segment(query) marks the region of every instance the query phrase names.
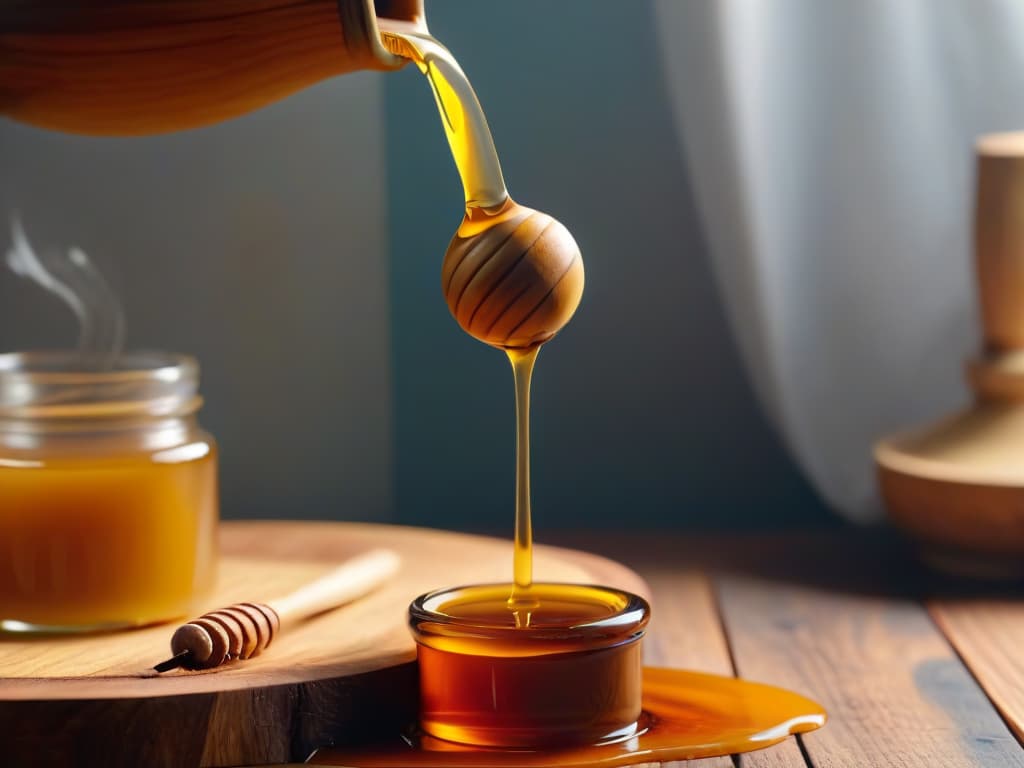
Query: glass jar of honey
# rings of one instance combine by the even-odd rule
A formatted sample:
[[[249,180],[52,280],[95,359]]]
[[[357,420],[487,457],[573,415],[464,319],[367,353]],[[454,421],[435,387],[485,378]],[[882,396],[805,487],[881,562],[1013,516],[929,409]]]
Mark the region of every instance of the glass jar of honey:
[[[123,355],[111,369],[90,369],[73,351],[0,354],[0,631],[87,631],[147,624],[186,615],[214,585],[218,507],[216,445],[197,423],[199,365],[190,357],[160,353],[132,353]]]

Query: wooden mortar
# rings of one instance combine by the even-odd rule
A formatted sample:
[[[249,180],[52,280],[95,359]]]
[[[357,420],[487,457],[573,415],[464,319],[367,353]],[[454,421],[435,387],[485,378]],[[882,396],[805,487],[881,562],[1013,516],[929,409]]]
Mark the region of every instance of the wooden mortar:
[[[975,255],[985,342],[979,355],[967,362],[967,378],[976,396],[973,405],[927,428],[881,440],[873,450],[882,494],[892,521],[924,544],[925,558],[943,568],[982,577],[1011,578],[1024,577],[1024,133],[984,135],[977,143],[978,168],[975,219]]]

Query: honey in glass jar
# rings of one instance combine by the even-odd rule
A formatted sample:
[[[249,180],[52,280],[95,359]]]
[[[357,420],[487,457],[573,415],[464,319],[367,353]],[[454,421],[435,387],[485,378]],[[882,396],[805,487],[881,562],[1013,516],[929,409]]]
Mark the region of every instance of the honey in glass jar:
[[[163,353],[126,353],[109,370],[91,369],[76,353],[59,351],[0,354],[0,629],[7,631],[87,631],[147,624],[187,615],[213,586],[216,563],[216,529],[218,518],[217,462],[215,441],[198,424],[198,365],[193,358]]]

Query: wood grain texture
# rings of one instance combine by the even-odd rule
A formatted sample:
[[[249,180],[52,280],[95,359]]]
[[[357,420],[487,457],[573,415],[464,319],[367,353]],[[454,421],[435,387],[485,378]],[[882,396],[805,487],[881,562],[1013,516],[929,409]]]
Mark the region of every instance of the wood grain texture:
[[[727,536],[665,535],[567,536],[559,540],[611,555],[635,568],[651,585],[654,595],[649,651],[660,652],[659,620],[671,627],[668,643],[677,647],[696,646],[696,659],[711,670],[716,654],[704,649],[719,646],[721,638],[702,629],[701,609],[692,618],[686,610],[708,603],[707,596],[681,586],[694,579],[709,581],[716,592],[726,636],[739,675],[781,685],[819,699],[830,712],[830,722],[821,730],[803,737],[811,764],[820,768],[855,766],[1020,766],[1024,752],[984,693],[988,693],[1018,733],[1020,729],[1021,656],[1024,606],[1018,592],[1003,587],[996,596],[967,599],[935,599],[928,602],[934,623],[924,606],[923,595],[953,591],[985,592],[984,588],[931,573],[917,562],[913,545],[885,530],[846,529],[832,533]],[[799,768],[807,763],[795,738],[772,748],[735,757],[742,768]],[[948,635],[970,671],[955,654],[940,629]],[[695,625],[690,633],[702,639],[687,638],[687,621]],[[974,672],[985,691],[971,677]]]
[[[692,569],[666,567],[662,565],[648,566],[630,558],[634,567],[650,587],[652,595],[652,616],[645,647],[647,662],[652,665],[680,667],[723,675],[733,675],[733,670],[726,638],[721,623],[711,584],[706,574]]]
[[[261,107],[325,78],[361,68],[392,69],[403,65],[379,44],[373,0],[236,0],[127,3],[110,0],[44,1],[36,3],[0,3],[0,112],[29,123],[64,131],[110,135],[133,135],[167,132],[220,121]],[[400,26],[422,21],[422,2],[380,2],[381,13],[394,12]]]
[[[616,539],[614,548],[599,540],[581,539],[585,546],[609,553],[614,552],[619,559],[637,571],[651,589],[652,617],[645,643],[645,662],[652,665],[680,667],[725,675],[734,675],[734,670],[712,583],[708,573],[684,555],[688,548],[655,543],[645,540]],[[802,768],[806,765],[795,742],[791,739],[770,749],[735,757],[726,756],[700,760],[663,763],[661,768],[734,768],[739,759],[750,760],[745,765],[761,768]],[[791,756],[791,746],[799,762],[779,760],[778,755]],[[765,755],[770,762],[763,762]]]
[[[393,731],[415,717],[416,682],[414,646],[405,626],[407,603],[425,590],[462,583],[508,580],[511,570],[511,544],[502,540],[422,529],[357,524],[252,522],[222,524],[223,569],[219,590],[209,607],[288,592],[356,554],[384,545],[397,551],[404,560],[394,581],[363,599],[292,628],[259,657],[208,672],[177,672],[157,677],[147,676],[147,668],[166,656],[173,625],[87,637],[24,639],[7,636],[0,639],[0,738],[8,764],[136,766],[257,764],[304,759],[315,747]],[[539,579],[599,582],[646,594],[646,586],[630,570],[597,556],[541,546],[535,559]]]
[[[497,347],[523,349],[548,341],[570,320],[581,300],[584,282],[584,268],[579,248],[567,229],[549,215],[517,204],[509,198],[495,216],[495,222],[488,224],[466,220],[448,247],[442,266],[442,286],[450,312],[462,328],[476,339]]]
[[[651,591],[652,618],[645,641],[645,663],[657,666],[681,667],[725,675],[733,675],[728,649],[709,580],[702,572],[655,563],[644,564],[641,557],[632,559]],[[734,768],[732,757],[725,756],[691,761],[675,761],[661,764],[663,768]]]
[[[798,735],[768,749],[736,755],[736,768],[804,768],[808,765],[800,749],[799,740],[804,736]]]
[[[937,599],[929,601],[928,606],[934,619],[999,711],[1019,740],[1024,741],[1024,602],[1018,597],[963,599]]]
[[[806,581],[800,567],[810,561],[825,569],[830,567],[826,554],[783,548],[769,556],[786,559],[795,575],[783,581],[728,571],[717,576],[722,613],[739,675],[792,688],[814,697],[828,709],[831,720],[825,728],[803,739],[814,766],[1024,766],[1024,754],[996,711],[948,645],[917,600],[905,596],[875,594],[857,589],[858,572],[849,570],[849,590],[824,589]],[[859,570],[879,573],[878,553],[865,552]]]
[[[1019,649],[1024,646],[1024,610],[1017,594],[979,598],[935,598],[923,607],[921,596],[935,591],[933,581],[913,563],[910,550],[896,538],[871,532],[844,531],[841,535],[714,537],[565,537],[559,540],[612,555],[635,567],[650,585],[653,617],[646,643],[647,661],[729,673],[732,657],[741,675],[790,688],[820,699],[830,711],[830,723],[804,740],[814,768],[952,766],[1023,766],[1024,751],[985,694],[989,695],[1020,735],[1022,675]],[[258,764],[305,757],[301,748],[351,736],[354,727],[391,727],[386,691],[401,691],[416,684],[412,665],[391,667],[391,677],[350,678],[346,688],[327,682],[265,687],[254,697],[244,688],[196,694],[185,708],[170,699],[103,701],[0,701],[0,739],[16,744],[8,707],[36,708],[27,730],[38,746],[54,738],[52,723],[66,723],[62,732],[76,732],[77,740],[56,745],[118,765],[125,734],[91,733],[89,721],[157,718],[170,733],[203,733],[203,738],[179,740],[171,763],[158,739],[139,754],[137,764]],[[325,539],[308,548],[259,524],[235,527],[228,549],[278,561],[281,581],[300,577],[291,568],[327,569],[329,559],[359,550],[368,540],[354,526],[342,539]],[[769,749],[736,757],[741,768],[798,768],[807,764],[795,739]],[[564,568],[589,570],[607,561],[543,548],[537,563],[557,561]],[[507,542],[492,542],[495,546],[467,567],[508,573]],[[732,759],[675,764],[675,768],[731,768]],[[429,569],[428,538],[419,538],[414,561]],[[48,746],[26,764],[44,764],[57,747]],[[292,712],[279,728],[271,712]],[[72,653],[70,663],[83,663],[90,657]],[[459,548],[473,560],[476,546]],[[0,641],[0,665],[9,644]],[[971,670],[962,664],[943,631]],[[205,738],[219,729],[221,739]]]

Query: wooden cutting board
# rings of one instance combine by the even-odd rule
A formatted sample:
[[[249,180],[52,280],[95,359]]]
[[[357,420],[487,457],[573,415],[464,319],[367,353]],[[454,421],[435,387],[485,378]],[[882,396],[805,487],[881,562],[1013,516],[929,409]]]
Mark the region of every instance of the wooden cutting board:
[[[0,635],[0,765],[227,766],[304,760],[315,747],[365,738],[375,732],[390,733],[415,718],[416,696],[415,646],[406,628],[406,606],[419,594],[439,587],[510,579],[512,545],[504,540],[425,529],[365,524],[297,522],[229,522],[221,525],[221,566],[218,590],[203,611],[244,600],[259,601],[289,592],[358,553],[382,546],[396,550],[403,559],[397,578],[372,595],[315,618],[283,634],[259,657],[215,670],[151,675],[151,665],[167,657],[174,625],[79,637],[26,638]],[[536,579],[606,584],[646,594],[642,580],[628,569],[602,557],[565,549],[538,547],[535,560]]]

